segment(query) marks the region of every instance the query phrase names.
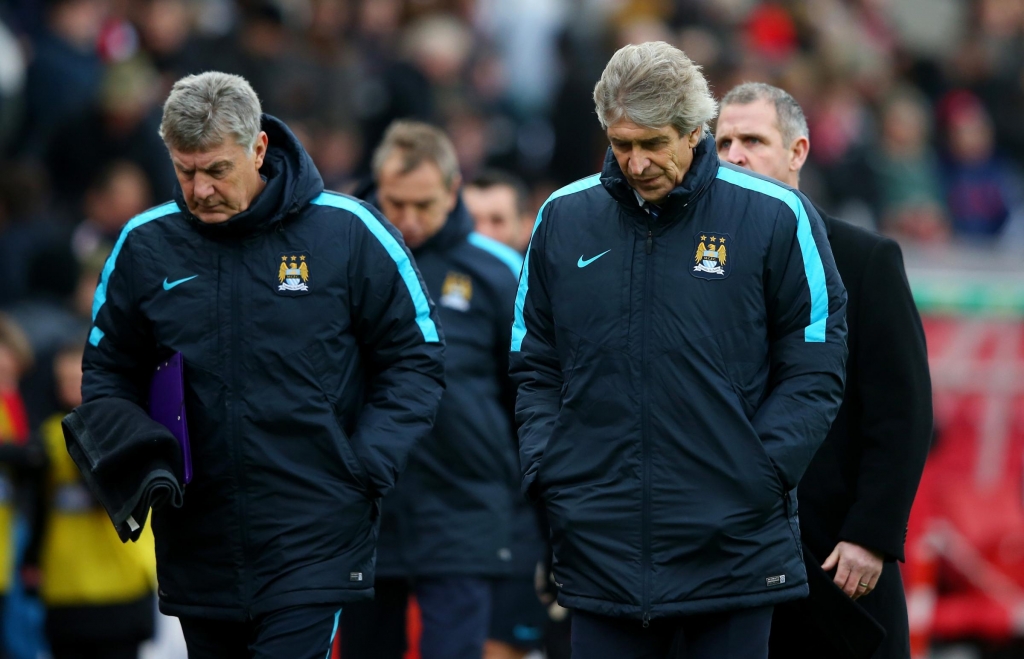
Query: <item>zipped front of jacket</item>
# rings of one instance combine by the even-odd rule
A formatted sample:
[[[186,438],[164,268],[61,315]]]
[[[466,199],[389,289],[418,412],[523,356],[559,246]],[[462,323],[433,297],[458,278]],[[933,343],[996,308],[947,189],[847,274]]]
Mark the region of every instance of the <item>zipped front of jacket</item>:
[[[651,273],[653,261],[653,232],[650,215],[645,213],[646,236],[644,241],[645,262],[644,273],[641,378],[642,424],[641,428],[642,456],[642,560],[643,582],[642,605],[643,627],[649,627],[651,599],[650,593],[651,557],[651,469],[649,428],[648,361],[648,350],[650,327],[651,291],[654,279]]]
[[[231,432],[231,443],[234,454],[235,477],[238,490],[239,529],[241,549],[240,581],[242,602],[247,604],[250,600],[248,570],[249,561],[248,550],[249,546],[247,529],[245,471],[243,463],[244,450],[242,443],[240,402],[242,398],[240,367],[242,361],[241,320],[241,289],[244,245],[239,243],[232,246],[231,252],[230,317],[229,325],[231,336],[229,355],[230,371],[231,375],[229,421]]]

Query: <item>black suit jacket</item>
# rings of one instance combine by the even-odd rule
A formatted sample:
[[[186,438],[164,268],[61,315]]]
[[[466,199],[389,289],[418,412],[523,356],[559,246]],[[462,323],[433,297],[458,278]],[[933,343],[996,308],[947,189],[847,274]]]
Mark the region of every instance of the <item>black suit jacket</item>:
[[[848,294],[847,315],[849,352],[845,398],[827,437],[813,459],[798,488],[800,520],[808,572],[816,576],[808,599],[777,608],[772,630],[771,657],[782,659],[799,656],[893,659],[910,656],[906,604],[896,559],[903,560],[907,521],[930,444],[932,429],[931,387],[923,328],[908,285],[899,246],[893,241],[819,212],[825,223],[833,255]],[[874,592],[853,603],[818,566],[843,539],[885,554],[887,561]],[[877,624],[886,630],[884,642]]]
[[[804,543],[822,562],[842,539],[873,549],[892,559],[904,560],[906,525],[930,445],[933,421],[930,378],[923,327],[909,288],[899,246],[892,241],[822,213],[835,261],[848,293],[847,317],[849,350],[846,391],[836,419],[799,485],[800,519]]]

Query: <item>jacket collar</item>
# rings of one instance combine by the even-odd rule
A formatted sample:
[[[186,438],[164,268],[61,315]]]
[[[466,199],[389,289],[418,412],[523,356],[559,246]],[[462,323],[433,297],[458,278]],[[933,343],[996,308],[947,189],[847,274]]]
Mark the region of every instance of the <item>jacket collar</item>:
[[[175,185],[175,200],[184,216],[201,232],[217,237],[239,237],[252,234],[279,224],[307,205],[324,190],[323,181],[313,161],[288,127],[281,121],[270,115],[263,114],[261,127],[268,135],[268,151],[260,172],[267,182],[265,188],[246,210],[220,224],[206,224],[194,216],[188,209],[179,185]]]
[[[695,148],[693,160],[681,184],[672,190],[661,205],[661,217],[667,220],[676,219],[683,209],[702,195],[717,175],[719,160],[713,136],[707,134]],[[610,146],[607,151],[601,176],[602,185],[619,203],[634,208],[639,208],[634,191],[628,184],[615,158]]]

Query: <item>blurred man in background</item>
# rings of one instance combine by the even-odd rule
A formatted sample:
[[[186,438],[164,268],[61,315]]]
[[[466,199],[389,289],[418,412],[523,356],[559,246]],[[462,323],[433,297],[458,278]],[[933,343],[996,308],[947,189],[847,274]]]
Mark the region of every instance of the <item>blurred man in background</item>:
[[[573,609],[572,655],[592,659],[666,658],[681,650],[688,659],[757,659],[766,657],[773,606],[807,595],[804,561],[795,542],[796,486],[839,408],[845,369],[845,296],[818,214],[798,192],[720,162],[706,124],[716,115],[716,104],[698,65],[665,41],[622,47],[609,61],[593,93],[598,117],[610,143],[603,171],[555,192],[540,213],[520,280],[511,348],[511,372],[519,387],[516,407],[524,493],[543,501],[550,525],[559,604]]]
[[[373,201],[405,237],[438,309],[446,335],[446,389],[432,434],[416,447],[397,492],[385,502],[377,568],[383,594],[394,593],[391,599],[380,598],[378,609],[393,626],[375,625],[365,618],[367,607],[348,617],[343,628],[343,655],[356,659],[373,655],[371,648],[389,647],[404,634],[405,584],[412,579],[423,622],[420,652],[424,659],[480,659],[491,621],[494,580],[509,575],[514,559],[512,539],[516,472],[512,419],[514,395],[507,374],[505,343],[510,337],[510,321],[520,257],[513,249],[473,231],[473,221],[460,198],[461,178],[453,144],[441,130],[427,124],[404,121],[390,126],[371,160],[376,188]]]
[[[908,518],[928,450],[932,429],[931,389],[923,328],[906,279],[900,247],[894,242],[822,213],[837,268],[848,290],[849,354],[845,398],[829,433],[800,482],[800,526],[805,547],[810,553],[807,570],[835,571],[832,581],[885,628],[887,637],[872,659],[907,659],[910,653],[907,609],[897,560],[903,560]],[[796,188],[811,145],[804,113],[792,96],[778,88],[760,83],[745,83],[724,96],[715,134],[720,158]],[[827,586],[813,580],[809,600],[777,608],[772,633],[772,656],[781,659],[794,656],[840,656],[834,629],[815,627]],[[837,629],[848,623],[840,618],[834,622]]]
[[[482,171],[464,187],[463,196],[466,205],[474,219],[477,232],[524,253],[529,242],[532,223],[528,221],[528,192],[524,183],[512,174],[499,170],[492,169]]]
[[[546,609],[535,592],[538,563],[545,564],[546,528],[542,529],[537,509],[520,494],[517,484],[514,488],[513,561],[509,578],[497,581],[494,586],[494,604],[490,634],[485,653],[485,659],[507,659],[523,657],[531,650],[540,649],[544,627],[547,622]],[[464,201],[475,222],[477,232],[522,252],[530,240],[526,217],[527,192],[524,184],[512,174],[499,170],[484,170],[462,189]]]

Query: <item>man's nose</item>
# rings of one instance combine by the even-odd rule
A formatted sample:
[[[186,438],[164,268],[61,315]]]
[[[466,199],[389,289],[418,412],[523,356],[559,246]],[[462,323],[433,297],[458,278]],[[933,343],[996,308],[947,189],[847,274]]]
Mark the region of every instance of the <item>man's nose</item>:
[[[629,163],[630,174],[637,176],[641,175],[646,169],[649,166],[650,162],[649,158],[642,154],[630,156]]]
[[[211,180],[204,176],[196,176],[193,188],[193,194],[197,199],[202,200],[210,198],[215,192],[214,187]]]
[[[746,166],[747,162],[745,150],[736,142],[732,142],[728,148],[726,155],[726,160],[730,163],[742,167]]]

